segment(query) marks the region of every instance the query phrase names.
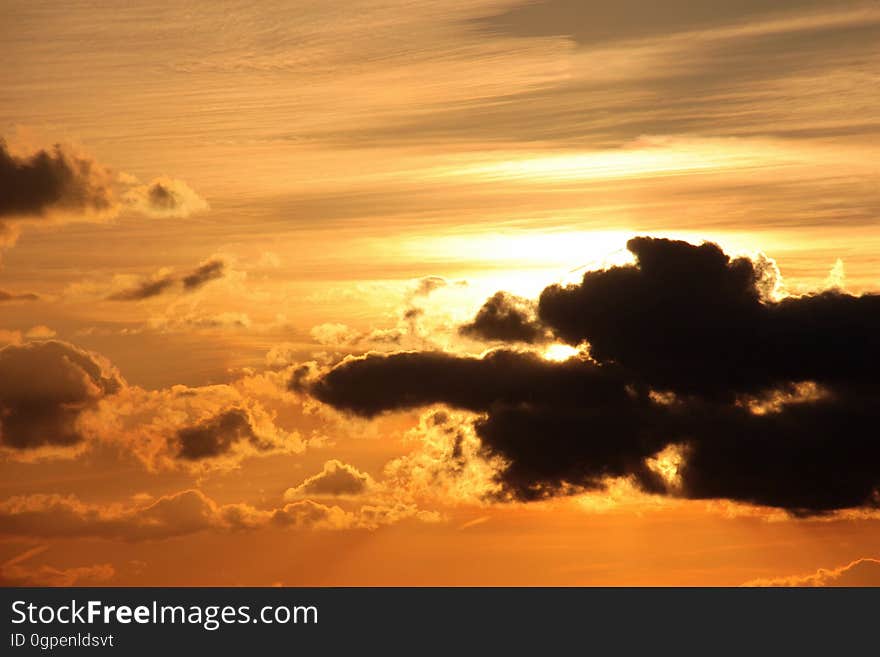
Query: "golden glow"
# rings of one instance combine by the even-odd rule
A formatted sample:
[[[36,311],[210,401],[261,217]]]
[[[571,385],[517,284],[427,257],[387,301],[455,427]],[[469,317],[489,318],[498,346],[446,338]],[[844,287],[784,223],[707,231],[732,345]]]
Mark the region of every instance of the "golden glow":
[[[157,21],[155,2],[74,3],[62,13],[25,0],[3,5],[1,136],[18,155],[66,142],[99,164],[119,190],[114,216],[0,218],[0,346],[53,338],[105,356],[128,382],[127,392],[102,402],[78,421],[84,431],[110,437],[84,458],[85,445],[44,449],[0,462],[0,501],[26,494],[75,496],[96,507],[143,505],[181,489],[196,488],[230,513],[279,508],[283,491],[297,488],[335,458],[370,477],[366,499],[322,500],[351,518],[372,514],[373,531],[204,530],[166,542],[53,536],[37,549],[31,536],[9,536],[0,541],[0,579],[35,577],[128,584],[728,584],[848,563],[878,550],[880,523],[863,517],[790,523],[784,513],[726,502],[688,502],[675,496],[687,455],[681,446],[670,446],[646,461],[673,495],[647,495],[628,479],[609,480],[606,487],[544,504],[498,503],[500,461],[483,454],[474,416],[449,411],[444,423],[421,411],[393,413],[368,421],[340,414],[289,389],[292,368],[308,362],[319,368],[368,351],[427,350],[474,354],[498,345],[463,338],[458,331],[499,289],[534,301],[547,284],[578,282],[585,272],[633,262],[626,241],[637,234],[719,243],[729,255],[765,253],[776,261],[785,281],[766,293],[772,300],[823,288],[876,291],[880,248],[876,79],[880,9],[867,3],[780,3],[771,11],[739,11],[733,1],[698,25],[683,10],[631,25],[601,3],[472,0],[231,3],[227,0],[166,3]],[[215,472],[174,465],[167,453],[174,427],[201,421],[227,406],[245,409],[273,449],[242,443]],[[804,382],[739,403],[754,414],[771,414],[828,393]],[[574,22],[552,28],[557,7],[579,5],[606,39],[581,38]],[[179,281],[201,263],[217,258],[227,263],[223,276],[189,290]],[[586,356],[586,349],[557,343],[529,347],[552,363]],[[168,278],[177,283],[137,301],[112,301],[120,291]],[[541,19],[514,29],[494,16],[524,7]],[[149,204],[148,181],[160,181],[182,204]],[[677,411],[675,395],[651,391],[650,402]]]
[[[505,179],[523,182],[576,181],[675,175],[746,167],[770,161],[777,163],[794,162],[793,157],[765,144],[752,145],[748,143],[691,141],[666,143],[666,140],[647,140],[622,150],[521,158],[465,167],[454,171],[455,175],[490,180]]]
[[[542,354],[544,359],[555,362],[562,362],[570,359],[576,356],[580,353],[578,349],[566,344],[556,343],[548,346]]]
[[[669,445],[654,456],[646,461],[649,468],[661,477],[667,486],[674,489],[681,485],[681,479],[680,470],[685,461],[686,452],[683,446],[679,445]]]

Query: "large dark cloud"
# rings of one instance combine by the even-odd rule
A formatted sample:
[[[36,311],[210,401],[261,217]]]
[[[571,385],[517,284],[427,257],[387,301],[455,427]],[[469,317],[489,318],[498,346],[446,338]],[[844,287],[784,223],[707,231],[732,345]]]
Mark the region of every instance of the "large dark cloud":
[[[459,332],[465,336],[492,341],[535,343],[545,340],[547,331],[531,317],[528,303],[524,300],[504,292],[498,292],[487,300],[478,312],[474,320],[460,327]]]
[[[102,212],[113,208],[113,196],[104,174],[92,160],[72,155],[57,145],[51,150],[41,150],[26,159],[10,155],[4,140],[0,139],[0,188],[3,192],[0,196],[0,217],[39,217],[53,210],[88,212]]]
[[[528,500],[582,486],[599,487],[607,477],[630,476],[646,490],[697,498],[720,498],[784,508],[795,514],[814,514],[845,508],[880,505],[879,388],[874,370],[880,337],[880,304],[876,295],[856,296],[835,292],[772,301],[765,295],[773,275],[747,258],[730,259],[716,246],[637,237],[627,245],[636,257],[635,264],[587,273],[579,285],[546,288],[537,310],[544,329],[575,346],[587,342],[593,360],[575,358],[558,364],[521,351],[496,350],[479,359],[435,352],[408,352],[346,360],[307,386],[320,401],[363,416],[438,403],[482,413],[475,427],[486,451],[508,462],[500,477],[507,492]],[[647,463],[652,456],[674,444],[684,456],[674,479],[665,478]]]
[[[574,361],[551,363],[534,354],[496,349],[483,358],[457,356],[440,352],[399,352],[385,355],[373,354],[343,362],[311,385],[309,391],[317,398],[336,407],[370,418],[384,411],[411,408],[442,402],[467,410],[482,411],[501,404],[530,404],[578,405],[585,400],[594,400],[598,403],[611,403],[627,396],[617,375],[598,366]],[[300,379],[296,384],[299,389],[303,386]]]
[[[18,451],[46,446],[69,447],[79,443],[85,439],[78,426],[78,419],[83,411],[93,407],[102,398],[119,390],[123,383],[120,378],[97,361],[92,355],[69,344],[55,341],[10,345],[0,350],[0,444]]]
[[[636,237],[628,242],[628,249],[637,257],[634,265],[586,273],[578,286],[551,286],[541,293],[538,312],[541,321],[568,344],[589,343],[591,355],[600,362],[617,362],[651,385],[681,392],[730,395],[752,392],[786,382],[810,380],[830,384],[870,383],[878,381],[874,365],[880,356],[880,295],[852,296],[838,291],[788,298],[778,303],[762,299],[761,288],[768,275],[747,258],[730,259],[716,244],[691,245],[685,242]]]

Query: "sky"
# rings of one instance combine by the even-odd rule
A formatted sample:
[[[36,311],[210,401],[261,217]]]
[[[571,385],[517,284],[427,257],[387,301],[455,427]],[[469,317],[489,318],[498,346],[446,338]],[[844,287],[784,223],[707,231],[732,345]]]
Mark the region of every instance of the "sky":
[[[447,0],[119,3],[6,1],[0,31],[0,319],[0,583],[31,585],[880,585],[880,454],[875,367],[880,351],[880,119],[880,5],[875,1],[741,1]]]

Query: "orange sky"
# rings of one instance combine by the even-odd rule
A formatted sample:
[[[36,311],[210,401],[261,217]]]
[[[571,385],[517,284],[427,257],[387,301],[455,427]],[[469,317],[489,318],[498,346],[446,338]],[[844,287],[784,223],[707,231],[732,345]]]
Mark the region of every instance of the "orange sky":
[[[0,136],[5,140],[0,197],[0,500],[0,582],[33,584],[367,584],[730,585],[814,576],[813,582],[877,583],[879,527],[874,510],[848,509],[830,517],[794,518],[779,510],[720,500],[686,500],[640,492],[632,481],[609,481],[609,489],[535,502],[498,501],[495,474],[505,466],[482,453],[471,413],[453,411],[468,463],[450,468],[451,439],[430,422],[438,406],[357,419],[288,386],[299,366],[323,372],[349,355],[405,350],[479,356],[494,345],[458,332],[496,290],[534,300],[548,284],[578,282],[585,272],[634,262],[625,244],[635,234],[717,242],[728,254],[773,259],[781,273],[778,298],[832,289],[859,296],[880,289],[879,7],[873,1],[683,2],[560,0],[237,2],[126,3],[126,7],[11,0],[0,25],[0,55],[6,63],[0,99]],[[56,194],[28,185],[28,174],[50,178]],[[576,351],[542,346],[534,349],[562,360]]]

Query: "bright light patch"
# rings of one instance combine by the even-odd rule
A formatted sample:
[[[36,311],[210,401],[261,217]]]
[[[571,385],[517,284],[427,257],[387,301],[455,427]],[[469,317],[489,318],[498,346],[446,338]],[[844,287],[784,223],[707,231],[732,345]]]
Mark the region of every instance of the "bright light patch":
[[[597,180],[674,175],[750,167],[769,163],[782,164],[795,161],[792,154],[775,144],[758,140],[716,140],[645,138],[632,144],[629,148],[535,157],[523,157],[462,167],[452,172],[457,175],[486,180],[512,180],[540,183],[558,181]]]
[[[547,360],[555,362],[562,362],[574,357],[579,354],[579,350],[569,345],[559,343],[555,343],[547,347],[542,356]]]
[[[679,445],[669,445],[653,457],[646,460],[646,464],[648,468],[660,476],[667,485],[671,488],[678,488],[681,484],[681,468],[685,460],[685,454],[683,446]]]

